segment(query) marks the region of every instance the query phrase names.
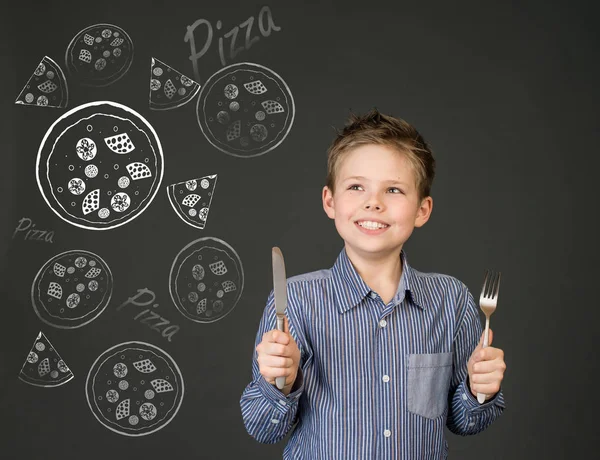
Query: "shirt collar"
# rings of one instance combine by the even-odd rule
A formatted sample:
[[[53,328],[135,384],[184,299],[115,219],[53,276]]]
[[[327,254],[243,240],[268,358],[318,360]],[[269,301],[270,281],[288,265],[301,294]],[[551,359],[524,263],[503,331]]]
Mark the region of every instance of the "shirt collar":
[[[340,313],[344,313],[359,304],[372,291],[360,276],[354,267],[347,254],[344,247],[340,253],[332,269],[332,273],[336,290],[336,295],[338,298],[337,307]],[[418,274],[408,263],[404,250],[402,250],[400,256],[403,268],[402,274],[396,294],[394,297],[394,303],[399,304],[404,300],[407,292],[409,293],[413,302],[418,306],[424,309],[425,305],[422,295],[423,286]]]

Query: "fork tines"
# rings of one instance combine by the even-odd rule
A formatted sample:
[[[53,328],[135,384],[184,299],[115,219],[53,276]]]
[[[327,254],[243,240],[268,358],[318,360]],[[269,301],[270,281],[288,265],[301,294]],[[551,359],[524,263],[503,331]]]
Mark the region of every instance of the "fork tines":
[[[486,298],[490,298],[497,297],[499,289],[501,274],[500,272],[495,272],[492,270],[486,270],[482,290],[482,296]]]

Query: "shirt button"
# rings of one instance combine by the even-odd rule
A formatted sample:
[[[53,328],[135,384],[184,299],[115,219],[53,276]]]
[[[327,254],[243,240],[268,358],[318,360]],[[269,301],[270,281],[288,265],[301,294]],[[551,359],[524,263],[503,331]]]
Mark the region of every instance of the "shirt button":
[[[387,429],[384,431],[384,435],[387,439],[388,438],[391,436],[391,431]]]
[[[390,378],[388,375],[384,375],[382,379],[385,383],[389,382]]]
[[[279,422],[279,420],[277,419],[273,419],[270,421],[274,424],[278,424]]]
[[[387,326],[387,321],[384,319],[382,319],[381,321],[380,319],[379,325],[382,329],[383,328]]]
[[[377,297],[377,293],[373,291],[372,290],[369,294],[369,296],[373,299],[375,299]]]
[[[279,402],[280,404],[285,405],[286,403],[286,401],[280,399]]]
[[[467,395],[463,393],[462,398],[463,400],[467,400],[468,399]]]

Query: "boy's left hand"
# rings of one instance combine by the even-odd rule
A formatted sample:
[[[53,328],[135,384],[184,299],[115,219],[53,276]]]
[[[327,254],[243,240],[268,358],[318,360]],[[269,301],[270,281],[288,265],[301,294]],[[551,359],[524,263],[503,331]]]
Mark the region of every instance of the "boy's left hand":
[[[483,343],[485,331],[483,332],[479,343],[473,352],[467,363],[469,379],[470,391],[476,398],[478,393],[482,393],[486,395],[486,400],[491,399],[500,389],[506,367],[503,350],[491,346],[493,338],[493,332],[489,328],[489,346],[483,349]]]

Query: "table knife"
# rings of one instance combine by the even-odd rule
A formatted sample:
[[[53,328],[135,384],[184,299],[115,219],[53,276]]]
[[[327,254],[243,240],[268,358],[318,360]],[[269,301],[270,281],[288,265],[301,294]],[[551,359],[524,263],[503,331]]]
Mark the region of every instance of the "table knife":
[[[284,332],[284,319],[287,306],[287,290],[285,266],[282,251],[277,247],[272,247],[272,254],[273,279],[274,291],[274,295],[277,324],[277,329]],[[285,385],[285,377],[276,377],[276,385],[278,389],[282,389]]]

